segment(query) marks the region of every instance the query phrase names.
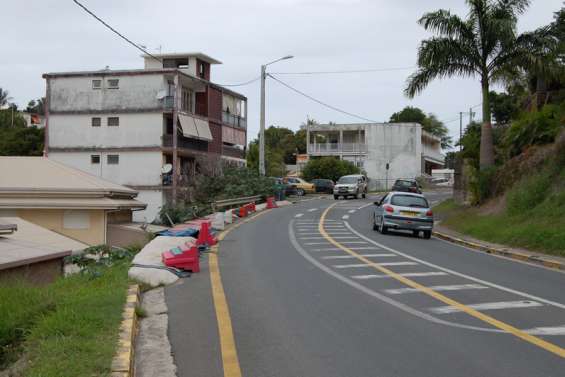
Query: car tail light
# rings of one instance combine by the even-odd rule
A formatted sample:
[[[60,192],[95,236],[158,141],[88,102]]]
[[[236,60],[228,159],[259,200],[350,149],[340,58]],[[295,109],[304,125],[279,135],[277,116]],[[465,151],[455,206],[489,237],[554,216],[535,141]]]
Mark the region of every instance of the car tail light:
[[[390,206],[385,206],[382,208],[384,208],[386,212],[393,213],[394,211],[392,207]]]
[[[426,216],[430,217],[433,216],[433,212],[432,210],[428,210],[426,213]]]

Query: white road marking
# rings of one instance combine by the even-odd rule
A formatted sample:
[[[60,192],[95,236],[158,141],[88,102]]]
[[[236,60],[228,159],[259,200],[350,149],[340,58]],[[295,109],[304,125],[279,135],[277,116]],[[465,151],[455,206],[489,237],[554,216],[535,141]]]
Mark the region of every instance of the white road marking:
[[[553,327],[539,327],[530,329],[522,330],[525,332],[532,335],[565,335],[565,326],[557,326]]]
[[[406,277],[420,277],[437,276],[441,276],[448,275],[447,273],[443,272],[417,272],[415,273],[402,273],[398,274],[398,275]],[[388,275],[376,274],[371,274],[367,275],[360,275],[350,276],[354,279],[362,280],[378,278],[390,278],[390,276]]]
[[[318,210],[318,208],[313,208],[306,210],[309,212],[313,212]]]
[[[295,215],[295,218],[298,218],[303,216],[305,214],[301,213],[299,213]]]
[[[383,250],[380,248],[374,247],[368,246],[370,247],[366,247],[352,246],[348,248],[354,250]]]
[[[368,203],[362,206],[357,208],[359,210],[360,210],[366,207],[373,205],[373,203]]]
[[[357,239],[357,237],[355,236],[338,236],[334,237],[331,238],[335,239]],[[301,237],[299,238],[305,240],[308,239],[325,239],[325,237],[321,236],[319,237]],[[346,240],[345,242],[347,242]]]
[[[417,265],[417,263],[413,262],[386,262],[384,263],[378,263],[378,265],[385,266],[392,266],[411,265]],[[365,264],[357,264],[339,265],[335,265],[332,267],[337,268],[353,268],[368,267],[372,267],[371,265],[367,264],[363,263]]]
[[[345,244],[366,244],[369,242],[361,241],[343,241],[340,243]]]
[[[313,252],[326,251],[343,251],[342,249],[338,248],[318,248],[314,249],[309,250]]]
[[[352,228],[348,222],[344,222],[348,229],[361,238],[368,241],[374,245],[386,250],[397,254],[432,268],[457,276],[482,284],[499,289],[503,291],[521,296],[525,298],[533,300],[556,307],[563,309],[565,309],[565,304],[563,304],[523,292],[509,288],[474,277],[449,269],[440,266],[420,259],[386,246],[367,237]]]
[[[298,220],[300,221],[296,221],[297,226],[298,225],[305,224],[314,224],[316,225],[320,222],[317,220]],[[326,219],[325,222],[335,222],[339,220]]]
[[[484,303],[474,304],[466,304],[466,306],[478,311],[492,310],[509,309],[524,308],[544,306],[540,303],[535,301],[528,301],[517,301],[495,302]],[[428,309],[432,312],[436,314],[445,314],[456,313],[461,311],[459,308],[450,306],[442,306]]]
[[[321,258],[323,259],[352,259],[356,258],[356,256],[350,255],[341,255],[337,256],[327,256]],[[366,257],[395,257],[398,255],[392,254],[360,254],[361,256]]]
[[[477,284],[463,284],[461,285],[449,285],[429,286],[429,288],[435,291],[452,291],[458,290],[481,289],[488,289],[489,287]],[[421,292],[420,290],[413,288],[400,288],[398,289],[386,289],[385,292],[389,294],[397,294],[414,293]]]
[[[347,211],[350,213],[355,213],[356,209],[352,209],[352,210]]]
[[[343,214],[342,219],[347,220],[345,219],[349,219],[349,215],[344,215]]]

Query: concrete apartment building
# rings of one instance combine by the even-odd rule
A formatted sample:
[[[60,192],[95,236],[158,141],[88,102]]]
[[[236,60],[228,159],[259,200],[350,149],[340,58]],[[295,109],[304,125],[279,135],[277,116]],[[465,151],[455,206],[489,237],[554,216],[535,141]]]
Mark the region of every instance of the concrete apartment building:
[[[367,123],[365,124],[323,124],[307,126],[307,153],[309,159],[325,156],[335,156],[352,162],[365,171],[370,179],[370,189],[389,189],[397,178],[414,178],[423,174],[431,174],[431,170],[440,168],[444,166],[444,157],[441,153],[441,139],[424,131],[418,123]]]
[[[144,69],[49,73],[43,75],[46,81],[46,126],[45,155],[49,158],[118,184],[125,185],[139,192],[138,200],[148,204],[147,210],[134,213],[134,220],[152,222],[158,214],[160,207],[173,197],[180,185],[196,173],[199,159],[221,159],[235,165],[245,165],[244,149],[247,141],[247,99],[243,95],[210,82],[211,66],[220,62],[202,53],[181,53],[144,56]]]

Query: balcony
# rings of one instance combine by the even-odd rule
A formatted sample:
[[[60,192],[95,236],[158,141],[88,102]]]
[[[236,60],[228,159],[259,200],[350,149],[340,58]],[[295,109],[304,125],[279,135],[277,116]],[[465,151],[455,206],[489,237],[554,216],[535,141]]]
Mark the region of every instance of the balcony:
[[[172,96],[166,96],[162,98],[162,105],[164,110],[173,110],[174,104],[174,97]]]
[[[363,154],[367,153],[367,145],[359,143],[322,143],[320,144],[310,144],[308,147],[308,154],[317,155],[329,155],[352,154]]]
[[[223,111],[222,114],[222,119],[223,123],[236,127],[237,127],[245,129],[246,127],[246,118],[236,115]]]
[[[233,146],[227,145],[224,144],[222,150],[222,155],[237,158],[244,159],[245,155],[244,150],[241,149]]]
[[[179,148],[186,149],[203,152],[208,152],[208,142],[200,140],[188,138],[179,135],[177,141],[177,147]],[[163,147],[172,148],[173,146],[173,134],[162,135],[162,143]]]

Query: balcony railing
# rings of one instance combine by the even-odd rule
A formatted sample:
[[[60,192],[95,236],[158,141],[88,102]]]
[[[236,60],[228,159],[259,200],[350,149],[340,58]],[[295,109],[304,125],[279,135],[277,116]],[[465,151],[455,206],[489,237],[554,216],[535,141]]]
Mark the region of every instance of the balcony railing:
[[[223,145],[222,154],[223,155],[231,157],[244,159],[245,158],[245,154],[243,150],[239,148],[233,146],[227,145]]]
[[[177,141],[177,147],[180,148],[206,152],[208,149],[208,142],[201,140],[193,139],[184,137],[179,135]],[[173,134],[162,135],[163,147],[173,147]]]
[[[162,100],[163,109],[166,110],[172,110],[174,106],[174,97],[172,96],[164,96]]]
[[[360,143],[323,143],[321,144],[310,144],[308,147],[308,153],[313,154],[329,154],[352,153],[367,153],[367,145]]]
[[[245,118],[222,111],[222,119],[223,123],[242,128],[246,129],[246,118]]]

